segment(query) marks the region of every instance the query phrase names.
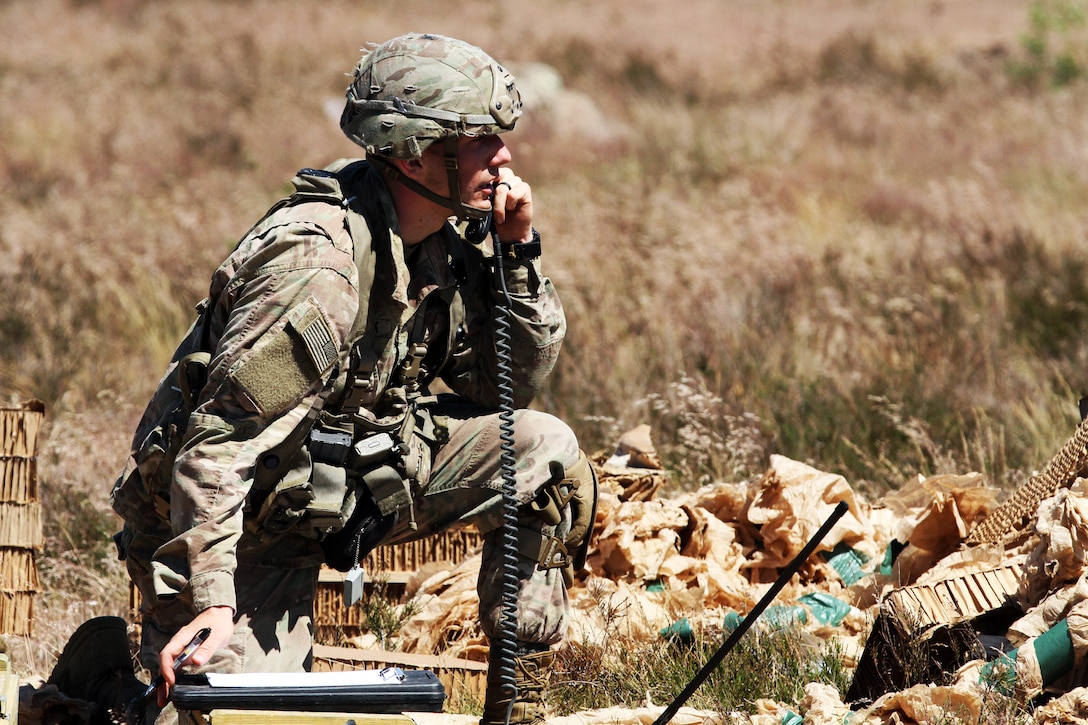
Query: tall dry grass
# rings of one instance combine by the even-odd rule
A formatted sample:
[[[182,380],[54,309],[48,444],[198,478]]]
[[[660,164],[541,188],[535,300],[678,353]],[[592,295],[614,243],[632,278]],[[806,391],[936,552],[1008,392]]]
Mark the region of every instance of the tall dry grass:
[[[47,401],[49,448],[39,467],[47,509],[46,594],[35,641],[9,643],[40,671],[87,614],[123,612],[124,577],[109,555],[106,493],[123,460],[132,426],[216,265],[238,236],[283,192],[294,169],[356,153],[332,121],[360,44],[411,30],[442,32],[481,44],[529,81],[538,62],[558,70],[567,93],[529,96],[531,114],[511,138],[518,171],[534,184],[548,272],[561,290],[571,325],[564,356],[539,405],[567,417],[588,449],[608,448],[624,428],[647,421],[680,486],[757,475],[772,451],[810,462],[876,495],[919,473],[982,470],[999,486],[1013,486],[1057,450],[1076,424],[1076,398],[1087,392],[1085,194],[1088,187],[1088,86],[1074,78],[1055,86],[1045,63],[1063,54],[1080,64],[1088,46],[1077,27],[1038,29],[1029,2],[876,0],[631,2],[416,2],[395,7],[373,2],[13,0],[0,5],[0,197],[0,396]],[[1024,41],[1043,33],[1045,54],[1033,57]]]

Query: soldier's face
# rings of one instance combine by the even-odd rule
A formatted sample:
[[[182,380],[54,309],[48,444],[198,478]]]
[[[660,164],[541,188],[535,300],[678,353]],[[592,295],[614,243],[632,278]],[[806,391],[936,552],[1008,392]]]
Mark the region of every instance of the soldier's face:
[[[511,162],[512,156],[508,148],[499,135],[487,135],[476,137],[463,137],[459,139],[458,156],[460,191],[463,202],[479,209],[490,209],[493,186],[499,179],[499,169]]]
[[[511,162],[512,157],[508,147],[498,135],[485,135],[474,137],[463,136],[458,139],[457,153],[459,189],[462,202],[480,209],[490,209],[493,184],[499,180],[499,169]],[[433,191],[443,196],[449,196],[448,182],[440,143],[435,143],[425,151],[421,160],[425,167],[423,183]]]

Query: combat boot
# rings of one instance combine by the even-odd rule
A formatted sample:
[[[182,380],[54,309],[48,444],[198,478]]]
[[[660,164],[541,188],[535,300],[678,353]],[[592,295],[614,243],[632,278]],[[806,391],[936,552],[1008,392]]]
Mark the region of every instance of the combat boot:
[[[550,648],[538,649],[533,645],[523,645],[519,652],[529,647],[529,651],[514,658],[515,683],[517,694],[509,719],[510,725],[538,725],[545,722],[545,710],[544,693],[549,683],[555,655]],[[491,662],[488,673],[483,715],[479,725],[503,725],[506,721],[507,712],[510,708],[510,693],[501,686],[499,667]]]
[[[137,725],[143,720],[143,692],[146,686],[135,675],[125,620],[118,617],[104,616],[88,620],[78,627],[65,646],[47,682],[68,697],[92,703],[90,725],[111,725],[118,723]]]

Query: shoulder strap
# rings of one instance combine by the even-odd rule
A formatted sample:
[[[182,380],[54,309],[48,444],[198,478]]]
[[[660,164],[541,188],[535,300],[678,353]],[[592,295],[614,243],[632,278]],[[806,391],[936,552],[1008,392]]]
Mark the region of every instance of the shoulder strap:
[[[347,196],[345,190],[358,188],[369,168],[369,163],[364,160],[339,159],[324,169],[305,168],[299,171],[293,180],[296,191],[273,209],[309,201],[324,200],[344,208],[348,232],[352,240],[355,264],[358,272],[358,283],[360,292],[358,313],[345,343],[349,346],[354,345],[365,332],[369,308],[369,295],[365,294],[374,275],[376,254],[374,248],[372,231],[366,217],[359,208],[360,203],[356,196]]]
[[[380,223],[381,215],[379,209],[380,202],[374,194],[364,193],[361,198],[351,193],[357,190],[366,190],[370,165],[366,160],[345,160],[341,159],[321,170],[304,169],[297,174],[293,182],[296,188],[293,198],[310,200],[324,198],[345,208],[347,229],[352,240],[355,265],[357,269],[359,296],[357,313],[344,343],[345,350],[351,350],[360,344],[367,336],[370,302],[370,292],[375,275],[377,253],[375,242],[388,238],[388,229]],[[369,371],[364,375],[352,365],[345,373],[347,394],[337,406],[340,414],[352,414],[360,409],[363,378],[369,376]]]

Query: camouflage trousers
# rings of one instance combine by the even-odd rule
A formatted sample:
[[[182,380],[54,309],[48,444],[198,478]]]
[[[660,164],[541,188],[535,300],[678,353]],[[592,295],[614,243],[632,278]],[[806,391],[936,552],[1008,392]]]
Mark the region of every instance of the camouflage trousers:
[[[478,581],[481,627],[490,638],[497,632],[501,602],[502,560],[501,530],[503,525],[499,414],[486,413],[451,396],[445,396],[434,412],[448,417],[449,441],[431,451],[425,445],[413,444],[411,455],[419,455],[421,467],[430,467],[423,490],[413,497],[415,531],[409,518],[402,515],[383,543],[396,543],[418,539],[452,527],[475,525],[483,536],[481,572]],[[513,412],[515,497],[522,510],[552,478],[551,463],[555,461],[569,471],[581,455],[575,435],[567,425],[555,417],[542,412],[524,409]],[[554,644],[562,640],[568,621],[568,599],[561,568],[540,569],[535,560],[519,557],[516,638],[529,643]],[[571,512],[567,506],[558,525],[548,526],[531,512],[520,515],[519,526],[563,539],[571,528]]]
[[[478,582],[481,628],[490,638],[498,629],[503,574],[501,532],[503,522],[499,416],[445,396],[433,413],[448,417],[448,440],[439,446],[414,437],[409,447],[421,486],[414,494],[411,515],[402,514],[382,544],[417,540],[450,528],[475,524],[483,536],[482,564]],[[313,604],[316,593],[318,567],[278,568],[240,564],[235,574],[238,610],[233,638],[201,668],[186,668],[185,672],[285,672],[309,670],[312,663]],[[556,461],[566,469],[574,465],[581,453],[571,428],[555,417],[532,409],[514,412],[515,498],[524,508],[552,478],[551,461]],[[150,561],[162,538],[138,534],[129,524],[126,558],[129,574],[141,592],[142,637],[139,660],[155,676],[159,652],[177,630],[196,617],[190,600],[184,595],[165,601],[155,599]],[[520,641],[553,645],[561,640],[568,625],[569,605],[561,568],[540,569],[535,560],[519,557],[515,636]],[[571,527],[569,507],[557,525],[548,526],[531,512],[520,516],[519,526],[563,539]],[[177,713],[170,704],[160,713],[149,712],[147,721],[163,725],[177,722]]]

